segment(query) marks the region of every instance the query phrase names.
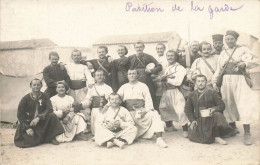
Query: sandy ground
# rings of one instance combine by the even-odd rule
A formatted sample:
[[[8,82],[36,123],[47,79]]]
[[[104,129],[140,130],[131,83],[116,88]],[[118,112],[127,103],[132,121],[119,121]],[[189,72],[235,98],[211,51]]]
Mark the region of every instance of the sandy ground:
[[[225,146],[220,145],[216,143],[208,145],[206,144],[199,144],[191,142],[189,140],[182,137],[182,131],[180,130],[176,132],[169,132],[165,133],[164,137],[169,146],[169,148],[162,149],[155,145],[155,140],[146,140],[142,139],[129,146],[122,150],[115,147],[110,149],[96,146],[93,141],[74,141],[70,143],[64,143],[57,146],[50,144],[44,144],[36,147],[23,149],[14,146],[13,141],[15,130],[6,128],[1,130],[1,149],[2,165],[8,165],[23,164],[32,165],[36,164],[41,165],[50,165],[54,164],[59,165],[74,165],[83,164],[92,165],[90,164],[99,165],[111,164],[116,165],[130,165],[134,164],[139,165],[187,164],[200,165],[206,164],[221,165],[225,164],[232,165],[260,165],[260,146],[259,148],[260,135],[259,122],[256,122],[251,125],[251,131],[254,143],[250,146],[246,146],[242,143],[243,137],[242,125],[238,122],[238,128],[242,132],[235,137],[226,139],[229,144]]]

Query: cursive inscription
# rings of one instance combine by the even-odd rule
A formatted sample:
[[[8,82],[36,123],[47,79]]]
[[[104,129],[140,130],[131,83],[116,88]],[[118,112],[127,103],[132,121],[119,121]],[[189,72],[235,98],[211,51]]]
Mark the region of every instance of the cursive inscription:
[[[137,12],[164,12],[164,9],[159,7],[153,7],[154,2],[153,4],[153,2],[145,4],[139,5],[141,4],[138,4],[134,6],[133,5],[131,2],[127,2],[125,8],[126,11]]]
[[[201,12],[208,13],[210,19],[213,19],[214,17],[217,13],[232,12],[238,11],[244,7],[244,4],[235,7],[229,4],[225,3],[221,3],[221,2],[214,6],[210,4],[205,6],[206,5],[202,5],[197,1],[190,0],[190,5],[180,6],[182,5],[172,4],[169,8],[165,7],[165,8],[158,6],[161,4],[156,4],[153,2],[140,4],[138,3],[127,2],[125,5],[125,11],[130,12],[134,12],[153,13],[159,13],[169,10],[167,11],[176,12],[181,12],[187,10],[188,6],[190,9],[189,13],[190,12]]]

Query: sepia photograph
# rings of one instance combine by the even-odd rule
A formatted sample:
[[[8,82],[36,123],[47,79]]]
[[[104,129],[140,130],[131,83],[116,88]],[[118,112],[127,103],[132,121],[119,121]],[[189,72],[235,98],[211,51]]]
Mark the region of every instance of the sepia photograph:
[[[0,0],[0,125],[0,135],[1,149],[0,164],[7,165],[166,165],[183,165],[190,164],[199,165],[260,165],[260,58],[260,0],[152,0],[79,0],[75,1],[71,0]]]

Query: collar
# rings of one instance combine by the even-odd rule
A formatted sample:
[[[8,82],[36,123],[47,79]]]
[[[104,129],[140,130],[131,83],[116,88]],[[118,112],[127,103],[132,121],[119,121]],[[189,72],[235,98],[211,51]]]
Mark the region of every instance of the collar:
[[[50,63],[50,67],[54,67],[52,68],[58,67],[59,64],[57,64],[54,66],[51,64]]]
[[[158,56],[158,60],[163,60],[161,61],[166,60],[166,56],[164,55],[162,56]]]
[[[234,50],[236,46],[238,48],[242,46],[236,44],[233,48],[229,48],[228,46],[224,49],[227,50]]]
[[[191,56],[196,56],[194,57],[200,56],[199,52],[195,53],[191,51]]]
[[[105,59],[96,59],[100,62],[102,62],[106,61],[107,57],[103,58]]]
[[[204,95],[208,90],[207,86],[202,93],[201,91],[200,93],[198,90],[197,88],[196,92],[196,96],[199,101],[202,97],[203,95],[204,97]],[[199,92],[200,94],[200,95],[199,97]]]
[[[41,97],[42,99],[42,92],[40,92],[39,96],[37,98],[33,96],[32,91],[30,94],[30,98],[35,101],[40,99]]]
[[[136,54],[137,57],[143,57],[144,55],[144,53],[140,54],[142,55],[138,55]]]
[[[180,65],[178,62],[173,63],[175,64],[170,65],[168,66],[172,67]]]

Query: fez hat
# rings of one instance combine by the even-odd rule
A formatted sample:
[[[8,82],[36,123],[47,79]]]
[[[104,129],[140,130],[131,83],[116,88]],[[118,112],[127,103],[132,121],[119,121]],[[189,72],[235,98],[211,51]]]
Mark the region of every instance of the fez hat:
[[[216,35],[212,35],[213,42],[218,41],[222,41],[223,43],[223,35],[221,34],[214,34]]]
[[[239,36],[239,35],[236,31],[228,30],[226,33],[226,37],[228,35],[232,35],[233,37],[237,39]]]

